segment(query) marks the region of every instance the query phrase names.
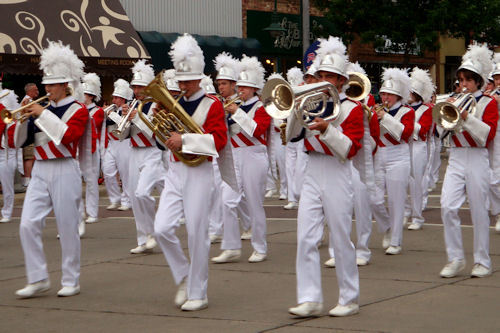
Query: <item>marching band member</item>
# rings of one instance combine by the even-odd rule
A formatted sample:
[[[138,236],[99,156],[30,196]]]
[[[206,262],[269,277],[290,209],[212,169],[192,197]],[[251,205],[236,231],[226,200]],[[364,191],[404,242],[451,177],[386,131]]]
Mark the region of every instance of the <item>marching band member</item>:
[[[339,289],[338,305],[328,313],[332,316],[347,316],[359,312],[359,279],[354,246],[350,239],[353,206],[352,165],[351,159],[360,148],[363,135],[363,112],[360,104],[347,99],[344,93],[340,93],[340,113],[334,120],[328,122],[318,116],[305,130],[293,124],[297,116],[292,113],[287,120],[287,140],[305,132],[304,147],[310,154],[299,203],[297,223],[297,258],[296,262],[298,306],[289,309],[289,313],[301,317],[318,316],[322,313],[323,303],[318,245],[322,236],[324,219],[326,219],[330,231],[334,236],[334,249],[337,256],[336,272]],[[329,36],[328,40],[321,39],[316,58],[320,80],[330,82],[341,92],[348,78],[346,71],[347,61],[346,48],[339,38]],[[332,114],[334,105],[329,100],[324,117]]]
[[[412,174],[409,179],[410,199],[407,204],[405,215],[405,220],[411,218],[411,222],[407,230],[420,230],[424,222],[422,213],[423,209],[424,193],[427,188],[426,178],[424,177],[428,159],[428,149],[427,142],[431,127],[432,123],[432,106],[430,103],[435,87],[428,71],[415,67],[411,73],[411,82],[410,105],[415,111],[415,119],[413,137],[411,138],[412,142],[410,146],[411,162],[411,166]]]
[[[251,241],[254,251],[247,261],[254,263],[263,261],[267,258],[266,223],[265,211],[263,205],[267,173],[269,161],[267,155],[267,141],[268,131],[271,120],[257,94],[263,86],[264,80],[264,68],[257,58],[244,55],[240,62],[241,70],[236,84],[239,96],[242,103],[238,106],[234,103],[226,107],[226,111],[230,114],[229,122],[235,167],[238,180],[239,191],[244,194],[248,204],[248,211],[251,222],[252,234]]]
[[[124,113],[129,112],[129,118],[132,122],[130,129],[130,143],[132,148],[131,157],[129,164],[129,186],[130,186],[132,209],[136,223],[137,235],[137,247],[130,250],[130,253],[135,254],[143,253],[151,251],[157,245],[154,236],[154,223],[156,203],[154,198],[151,194],[154,187],[158,188],[160,193],[163,182],[163,177],[165,173],[165,169],[163,165],[162,152],[158,149],[154,138],[137,115],[138,109],[129,110],[128,104],[122,107]],[[143,93],[146,87],[154,78],[154,72],[151,64],[146,65],[145,60],[138,60],[132,68],[133,78],[130,85],[134,92],[134,96],[136,100],[141,101],[146,97]],[[153,115],[153,103],[147,102],[141,110],[146,116]]]
[[[17,164],[17,154],[18,150],[14,144],[14,133],[17,121],[17,119],[6,125],[3,121],[0,121],[0,134],[1,138],[0,155],[0,167],[2,171],[0,175],[0,181],[2,186],[3,206],[1,210],[1,216],[0,223],[6,223],[11,221],[12,212],[13,210],[15,193],[14,186],[14,180]],[[19,104],[17,100],[17,96],[13,91],[9,91],[8,95],[1,99],[0,109],[5,107],[8,110],[14,110],[18,108]],[[9,90],[3,89],[0,94],[2,95]]]
[[[303,143],[303,139],[299,137],[298,141],[294,139],[286,144],[284,148],[285,162],[285,173],[287,184],[287,197],[288,203],[283,207],[286,209],[296,209],[299,197],[307,162],[307,155],[304,151]],[[309,74],[304,75],[300,69],[296,67],[292,67],[287,73],[287,78],[291,86],[294,87],[299,86],[304,84],[304,77],[311,75]]]
[[[266,191],[265,198],[271,198],[276,193],[278,193],[277,184],[277,180],[279,180],[280,187],[279,188],[279,196],[280,200],[285,200],[287,197],[287,185],[285,161],[285,147],[282,143],[280,135],[281,131],[280,126],[284,120],[274,119],[272,121],[269,138],[268,153],[270,166],[267,175]],[[273,73],[266,78],[269,80],[275,78],[284,79],[279,73]],[[300,73],[300,80],[302,80],[302,73]]]
[[[86,107],[78,103],[67,88],[70,82],[77,93],[83,72],[84,64],[68,46],[63,46],[61,42],[49,42],[49,46],[41,52],[40,67],[44,73],[42,84],[49,95],[50,105],[45,109],[37,104],[28,107],[26,115],[34,117],[16,126],[14,137],[16,147],[34,142],[36,162],[33,169],[32,179],[26,193],[20,224],[20,236],[24,254],[28,283],[25,288],[16,291],[16,295],[22,299],[36,296],[50,288],[49,279],[42,241],[42,230],[47,215],[53,210],[56,218],[62,252],[62,289],[58,290],[57,296],[71,296],[79,294],[80,256],[80,241],[78,231],[78,225],[80,220],[79,207],[82,195],[81,176],[78,163],[75,159],[80,139],[84,133],[89,117]]]
[[[457,71],[461,91],[474,95],[477,102],[476,111],[470,115],[466,109],[459,115],[463,121],[463,131],[451,133],[448,164],[443,183],[441,197],[441,216],[444,227],[444,236],[447,254],[448,262],[440,272],[440,276],[445,278],[454,277],[465,268],[465,262],[458,211],[467,197],[469,203],[474,232],[474,264],[471,275],[475,277],[484,277],[490,275],[492,271],[491,262],[489,255],[489,218],[488,214],[490,173],[487,147],[494,137],[496,132],[498,117],[497,102],[490,97],[483,95],[480,89],[484,84],[491,69],[491,54],[486,45],[472,44],[462,58],[462,63]]]
[[[372,212],[378,224],[379,231],[384,232],[383,247],[387,255],[396,255],[402,253],[402,237],[405,202],[407,196],[408,182],[410,175],[410,152],[408,142],[413,133],[414,127],[415,111],[410,107],[405,105],[409,98],[411,81],[406,70],[394,68],[385,68],[382,77],[383,82],[380,92],[383,107],[376,109],[377,116],[380,126],[380,136],[378,142],[379,146],[375,155],[374,162],[376,189],[374,201],[372,205]],[[388,201],[388,212],[384,204],[384,195],[387,191]]]
[[[372,229],[372,212],[369,203],[374,200],[375,186],[375,182],[373,162],[373,156],[377,149],[377,143],[380,133],[379,123],[376,114],[371,109],[370,113],[366,113],[363,119],[364,127],[364,133],[362,141],[362,146],[360,150],[353,159],[352,170],[352,180],[354,191],[354,211],[356,222],[356,232],[357,236],[356,251],[356,262],[358,266],[367,266],[371,258],[371,251],[369,248],[369,241]],[[335,259],[333,246],[333,242],[331,239],[328,247],[330,258],[323,264],[327,267],[335,267]],[[347,70],[348,74],[352,72],[359,73],[366,75],[364,69],[357,63],[349,63]],[[375,106],[375,101],[372,94],[368,94],[361,102],[369,108]],[[334,235],[330,233],[330,238]]]
[[[130,209],[131,205],[130,200],[131,194],[129,185],[128,174],[131,150],[130,143],[130,139],[117,136],[114,133],[117,127],[117,123],[110,119],[111,112],[106,115],[106,130],[104,144],[105,151],[103,155],[102,170],[105,182],[105,185],[110,202],[106,209],[111,210],[117,210],[125,211]],[[114,84],[114,89],[112,93],[112,102],[116,107],[117,118],[121,118],[123,112],[122,107],[128,103],[126,102],[133,99],[133,92],[128,82],[122,79],[118,79]],[[118,173],[122,184],[122,192],[120,189],[117,178]]]
[[[184,311],[195,311],[208,307],[207,291],[208,277],[208,258],[210,243],[208,232],[208,215],[212,207],[214,190],[213,165],[207,160],[196,166],[188,166],[179,161],[173,156],[169,167],[155,220],[155,235],[167,261],[178,288],[174,303]],[[203,130],[204,134],[189,133],[185,134],[172,133],[171,137],[163,144],[173,152],[187,154],[198,154],[212,156],[207,159],[218,156],[217,151],[221,150],[227,142],[226,126],[222,104],[217,98],[207,95],[199,86],[205,64],[203,54],[195,39],[190,34],[183,34],[172,44],[170,53],[176,72],[176,78],[184,95],[178,103]],[[190,262],[185,256],[176,234],[177,222],[184,214],[187,233]]]
[[[92,145],[91,149],[92,157],[90,165],[87,166],[81,165],[82,173],[86,186],[86,192],[85,197],[87,218],[85,223],[94,223],[98,221],[99,188],[98,184],[100,160],[100,140],[102,128],[104,120],[104,113],[103,109],[94,103],[99,102],[101,95],[101,83],[99,77],[94,73],[88,73],[83,78],[84,103],[88,109],[92,127]],[[83,199],[81,208],[82,216],[85,215],[83,209]]]

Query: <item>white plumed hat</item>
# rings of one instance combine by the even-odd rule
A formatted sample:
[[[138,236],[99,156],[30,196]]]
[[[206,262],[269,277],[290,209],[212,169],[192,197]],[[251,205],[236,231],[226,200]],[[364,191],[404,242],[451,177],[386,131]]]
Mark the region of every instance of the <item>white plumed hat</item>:
[[[500,53],[494,53],[493,59],[494,65],[494,66],[493,70],[491,74],[492,76],[496,75],[500,75]]]
[[[362,74],[366,76],[367,75],[366,72],[361,65],[357,62],[354,63],[350,62],[347,67],[347,72],[357,72]]]
[[[404,105],[409,100],[411,83],[410,77],[408,75],[408,69],[390,68],[384,68],[382,79],[383,83],[380,92],[384,92],[394,94],[400,96]]]
[[[169,53],[175,69],[176,71],[176,79],[179,81],[185,81],[202,79],[205,65],[203,52],[202,51],[194,37],[187,33],[182,36],[178,37],[176,41],[171,45],[171,49]]]
[[[123,98],[126,100],[131,100],[133,97],[133,91],[130,87],[128,82],[123,79],[119,79],[114,82],[114,90],[111,96],[115,96]]]
[[[304,75],[301,70],[297,67],[291,67],[287,72],[287,80],[290,84],[292,86],[298,86],[304,82],[303,77],[305,76]]]
[[[163,74],[163,80],[167,87],[167,90],[172,91],[181,91],[178,85],[178,83],[176,79],[175,78],[175,69],[168,69],[170,70],[165,70]]]
[[[137,85],[138,86],[147,86],[154,78],[154,72],[153,68],[151,64],[146,64],[146,59],[141,59],[136,62],[132,68],[133,75],[133,79],[130,83],[131,86]]]
[[[205,92],[207,94],[216,94],[215,87],[214,87],[212,79],[208,76],[204,75],[202,79],[201,78],[200,86]]]
[[[488,76],[492,70],[493,66],[492,58],[493,52],[489,50],[485,44],[480,44],[473,43],[469,47],[466,53],[463,55],[461,64],[456,73],[463,69],[471,71],[479,75],[482,79],[484,84],[488,82]]]
[[[411,92],[418,94],[422,99],[424,103],[430,102],[433,94],[435,90],[435,86],[429,73],[427,70],[424,70],[417,67],[414,67],[410,75],[411,77]]]
[[[240,64],[238,60],[234,58],[231,54],[225,52],[221,52],[214,60],[214,64],[216,69],[218,73],[217,72],[216,80],[223,79],[234,81],[238,81],[239,67]]]
[[[99,101],[101,97],[101,84],[99,76],[98,76],[94,73],[89,73],[83,76],[83,93],[95,96],[95,102],[99,102]]]
[[[329,39],[319,39],[320,41],[319,47],[317,51],[316,59],[318,59],[317,71],[325,71],[335,73],[340,75],[348,79],[346,71],[348,60],[346,52],[347,50],[341,39],[337,37],[329,36]]]
[[[84,64],[76,55],[68,45],[63,45],[61,41],[56,42],[52,41],[48,41],[48,47],[42,50],[41,54],[39,67],[44,72],[42,83],[43,84],[71,83],[76,100],[81,100],[81,96],[75,93],[81,91],[81,80],[84,74]]]
[[[244,54],[240,62],[240,72],[236,86],[243,86],[252,87],[260,89],[264,86],[264,75],[265,71],[262,65],[256,57],[249,57]]]
[[[315,77],[317,77],[317,66],[319,65],[319,61],[316,61],[317,58],[316,57],[314,61],[313,59],[313,63],[312,63],[304,74],[304,78],[308,75]]]

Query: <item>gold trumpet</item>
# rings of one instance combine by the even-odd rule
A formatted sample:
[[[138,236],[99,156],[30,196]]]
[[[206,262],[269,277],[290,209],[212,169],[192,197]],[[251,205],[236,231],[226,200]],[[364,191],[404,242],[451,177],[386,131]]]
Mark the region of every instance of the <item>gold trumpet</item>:
[[[240,96],[240,94],[237,94],[237,96],[229,100],[223,104],[223,108],[225,109],[226,108],[230,105],[234,103],[236,103],[237,107],[238,106],[244,101],[241,101]]]
[[[49,98],[50,94],[48,94],[35,100],[17,109],[11,111],[6,109],[1,110],[0,113],[0,117],[2,121],[6,124],[13,122],[17,114],[24,111],[27,108],[44,100]],[[23,122],[28,119],[21,113],[20,121]],[[48,105],[45,107],[44,108],[48,107]]]

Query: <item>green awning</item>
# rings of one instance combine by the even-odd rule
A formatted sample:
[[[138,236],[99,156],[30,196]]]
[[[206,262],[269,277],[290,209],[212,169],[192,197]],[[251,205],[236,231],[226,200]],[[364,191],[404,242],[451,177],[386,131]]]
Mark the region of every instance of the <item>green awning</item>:
[[[193,34],[194,37],[203,51],[205,59],[205,73],[209,74],[215,72],[213,61],[218,54],[224,51],[228,52],[237,58],[241,58],[243,54],[250,56],[260,56],[260,50],[261,46],[259,40],[252,38],[222,37],[213,35],[209,36],[205,36]],[[162,33],[155,31],[137,31],[152,58],[152,62],[156,71],[173,68],[172,63],[168,54],[170,50],[171,44],[182,34],[176,33]]]

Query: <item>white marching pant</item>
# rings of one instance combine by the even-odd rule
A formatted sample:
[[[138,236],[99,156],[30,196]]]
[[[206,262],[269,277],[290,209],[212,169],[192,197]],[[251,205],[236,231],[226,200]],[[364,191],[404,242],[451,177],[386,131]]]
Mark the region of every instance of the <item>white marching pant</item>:
[[[237,156],[234,160],[239,189],[240,194],[244,194],[248,207],[248,211],[251,223],[252,233],[251,243],[255,251],[263,254],[267,253],[267,244],[266,237],[267,229],[265,212],[263,206],[265,191],[266,179],[266,175],[268,167],[268,159],[266,147],[262,145],[242,147],[233,150],[233,156]]]
[[[210,162],[205,162],[195,167],[187,166],[180,162],[175,162],[170,164],[165,181],[165,188],[161,195],[158,210],[156,214],[154,226],[156,239],[160,246],[173,275],[176,284],[180,283],[187,276],[187,291],[188,299],[204,299],[207,295],[208,271],[208,259],[210,244],[208,233],[208,215],[212,207],[214,190],[213,167]],[[185,216],[190,262],[186,257],[176,234],[176,230],[179,225],[177,220]]]
[[[222,189],[223,183],[217,161],[215,159],[212,161],[214,172],[214,201],[212,209],[209,215],[209,234],[218,235],[223,235],[223,210]]]
[[[374,157],[375,181],[376,186],[374,202],[372,204],[372,212],[377,222],[379,231],[384,233],[391,229],[391,246],[401,246],[402,241],[402,237],[405,201],[407,196],[408,182],[410,174],[410,153],[408,144],[403,143],[393,146],[379,147]],[[385,200],[384,197],[386,190],[388,199],[388,212],[384,204]]]
[[[334,250],[336,254],[336,272],[339,289],[339,304],[344,305],[359,302],[359,278],[357,266],[355,249],[350,237],[352,222],[353,198],[353,188],[351,180],[351,160],[343,163],[334,157],[312,152],[309,156],[309,161],[302,189],[298,212],[297,225],[297,255],[296,262],[297,284],[297,298],[299,304],[306,302],[323,302],[320,259],[317,243],[321,240],[324,227],[323,221],[325,217],[332,237]]]
[[[441,150],[442,144],[440,139],[434,136],[433,137],[433,147],[432,162],[430,166],[430,173],[429,184],[427,184],[431,187],[435,187],[439,179],[439,172],[441,164]]]
[[[490,201],[490,209],[491,213],[493,216],[497,216],[500,212],[500,177],[492,170],[490,170],[490,193],[489,197]]]
[[[286,173],[288,188],[288,202],[297,202],[299,201],[302,185],[304,181],[304,177],[306,170],[308,158],[308,154],[304,150],[304,139],[296,142],[288,142],[286,146]]]
[[[276,190],[276,180],[280,179],[279,180],[280,186],[280,196],[287,196],[287,188],[286,165],[286,149],[281,140],[280,133],[275,131],[273,127],[273,129],[271,129],[270,142],[268,149],[269,159],[270,165],[267,177],[266,191],[271,190]]]
[[[223,182],[221,190],[222,194],[223,210],[222,208],[223,231],[223,237],[221,245],[221,250],[228,250],[241,249],[241,243],[240,230],[238,220],[237,208],[241,200],[242,194],[232,189],[227,183]]]
[[[131,154],[130,139],[126,139],[122,141],[110,140],[108,146],[105,151],[102,163],[102,170],[105,182],[106,189],[111,203],[121,203],[122,206],[131,207],[130,199],[131,195],[128,182],[129,166],[130,158]],[[122,192],[120,189],[117,178],[117,174],[119,172],[122,183]]]
[[[93,217],[97,218],[98,214],[99,196],[99,187],[98,183],[100,159],[99,147],[98,145],[96,150],[91,156],[91,169],[87,170],[81,169],[82,175],[86,185],[85,201],[83,197],[80,205],[80,213],[83,219],[86,211],[87,216]]]
[[[444,236],[448,261],[463,259],[464,255],[460,225],[461,223],[458,212],[467,197],[469,203],[474,232],[473,250],[474,258],[474,264],[480,264],[486,267],[491,267],[491,261],[489,255],[489,227],[490,221],[488,213],[488,201],[490,177],[488,154],[487,148],[450,148],[449,160],[444,179],[441,197],[441,216],[444,227]]]
[[[75,286],[79,284],[80,266],[80,240],[78,232],[79,214],[79,207],[82,193],[81,176],[78,162],[72,158],[44,160],[38,160],[33,164],[32,177],[27,190],[22,211],[20,227],[20,236],[24,254],[28,283],[34,283],[48,278],[47,266],[42,241],[42,230],[45,224],[46,216],[53,210],[55,215],[62,253],[62,286]]]
[[[154,234],[154,225],[156,202],[154,198],[151,194],[154,188],[157,187],[158,191],[162,193],[163,187],[164,176],[166,172],[163,165],[162,155],[162,151],[155,147],[133,147],[129,164],[129,182],[130,190],[133,194],[131,197],[132,208],[136,225],[138,246],[146,243],[148,235]]]
[[[4,149],[0,150],[0,169],[2,170],[0,173],[0,181],[2,186],[3,206],[1,210],[2,217],[7,218],[11,218],[14,204],[15,193],[14,188],[14,179],[17,166],[17,149],[9,148]]]
[[[412,150],[412,159],[411,159],[413,175],[410,175],[409,182],[409,190],[410,196],[406,203],[405,212],[405,216],[410,217],[412,222],[421,224],[425,221],[422,214],[423,210],[424,196],[428,183],[425,174],[428,159],[427,152],[427,143],[422,141],[413,141],[412,145],[410,146]]]

